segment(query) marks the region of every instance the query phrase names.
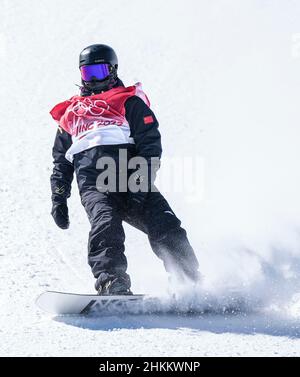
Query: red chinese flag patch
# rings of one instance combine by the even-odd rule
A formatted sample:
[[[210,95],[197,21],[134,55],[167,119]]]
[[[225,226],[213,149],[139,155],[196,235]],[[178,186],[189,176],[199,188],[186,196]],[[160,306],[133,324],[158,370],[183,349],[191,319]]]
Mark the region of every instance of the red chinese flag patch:
[[[154,122],[154,120],[152,116],[153,115],[148,115],[150,116],[145,116],[144,119],[144,124],[149,124]]]

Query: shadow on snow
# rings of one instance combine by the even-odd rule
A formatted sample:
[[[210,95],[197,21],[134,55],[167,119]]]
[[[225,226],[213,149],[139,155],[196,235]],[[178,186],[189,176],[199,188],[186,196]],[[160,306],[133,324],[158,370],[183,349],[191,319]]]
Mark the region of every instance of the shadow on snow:
[[[126,330],[149,329],[157,329],[178,330],[182,329],[189,330],[193,332],[211,332],[217,334],[231,333],[238,334],[256,335],[258,334],[276,336],[283,336],[293,338],[300,338],[300,320],[284,318],[276,315],[261,313],[216,314],[210,313],[205,314],[155,314],[103,316],[99,315],[79,316],[60,316],[54,317],[55,321],[80,328],[98,331]]]

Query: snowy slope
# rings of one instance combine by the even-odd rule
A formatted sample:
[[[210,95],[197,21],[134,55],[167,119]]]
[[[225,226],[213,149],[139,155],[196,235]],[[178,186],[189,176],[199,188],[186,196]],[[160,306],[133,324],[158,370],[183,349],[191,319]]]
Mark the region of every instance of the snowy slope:
[[[154,0],[72,1],[0,0],[1,15],[0,32],[0,110],[1,116],[0,247],[0,355],[151,356],[300,355],[300,245],[299,226],[300,222],[299,117],[298,99],[300,90],[299,3],[285,0],[165,1]],[[86,261],[86,244],[89,226],[74,183],[70,206],[71,227],[67,232],[56,228],[50,216],[50,197],[51,149],[56,129],[48,114],[53,105],[75,93],[79,77],[77,65],[78,53],[87,45],[100,42],[114,46],[119,56],[121,77],[128,86],[140,80],[160,122],[164,151],[160,184],[168,199],[181,218],[199,258],[204,279],[202,288],[214,297],[217,307],[228,300],[227,293],[233,289],[257,312],[238,315],[208,315],[189,317],[149,316],[95,319],[51,318],[38,311],[34,304],[35,297],[45,289],[93,293],[93,280]],[[136,292],[157,293],[166,291],[167,279],[161,264],[152,253],[144,235],[126,226],[126,245],[133,288]],[[173,192],[178,183],[164,186],[163,175],[173,155],[199,162],[200,170],[191,171],[185,178],[195,186],[191,193],[186,187]]]

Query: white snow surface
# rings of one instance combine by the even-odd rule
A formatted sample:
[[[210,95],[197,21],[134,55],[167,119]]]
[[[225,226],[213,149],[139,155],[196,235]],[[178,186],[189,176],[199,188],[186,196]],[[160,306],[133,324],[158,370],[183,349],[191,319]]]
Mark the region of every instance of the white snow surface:
[[[300,77],[299,71],[300,55],[299,2],[290,0],[163,0],[100,1],[66,0],[0,0],[1,17],[0,30],[0,111],[1,117],[0,246],[0,356],[300,356],[300,180],[299,115]],[[161,175],[169,157],[200,159],[203,164],[202,185],[190,193],[162,189],[174,210],[181,219],[199,259],[204,282],[193,294],[194,304],[201,306],[208,294],[215,309],[227,307],[233,290],[248,307],[237,314],[153,315],[102,317],[52,317],[40,312],[33,301],[44,289],[93,294],[94,280],[87,264],[87,241],[89,224],[80,202],[75,179],[69,204],[71,224],[70,230],[63,231],[56,227],[50,215],[51,208],[49,178],[52,167],[51,149],[57,127],[49,116],[49,110],[57,103],[78,92],[74,84],[79,83],[78,54],[86,46],[94,43],[105,43],[113,46],[119,55],[119,74],[127,86],[141,80],[160,123],[164,149]],[[167,289],[167,278],[161,262],[154,256],[144,235],[126,225],[126,250],[134,292],[164,295]],[[182,294],[182,310],[192,298]],[[187,178],[191,183],[199,173],[191,172]]]

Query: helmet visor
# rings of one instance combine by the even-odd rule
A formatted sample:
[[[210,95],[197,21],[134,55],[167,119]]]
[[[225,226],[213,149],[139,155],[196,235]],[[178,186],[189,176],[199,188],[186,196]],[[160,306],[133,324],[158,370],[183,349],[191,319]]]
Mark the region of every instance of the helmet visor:
[[[109,76],[110,72],[110,65],[108,64],[94,64],[92,65],[85,65],[81,67],[80,66],[81,76],[84,81],[100,80],[103,80]]]

